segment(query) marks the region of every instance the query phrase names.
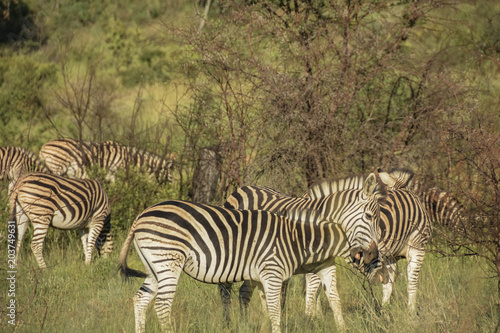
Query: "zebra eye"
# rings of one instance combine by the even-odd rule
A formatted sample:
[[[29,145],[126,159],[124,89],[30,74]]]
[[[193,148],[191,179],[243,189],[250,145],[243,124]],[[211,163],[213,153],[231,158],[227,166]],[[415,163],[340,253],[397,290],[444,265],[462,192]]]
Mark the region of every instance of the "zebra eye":
[[[366,214],[365,212],[365,216],[367,220],[372,220],[373,216],[372,214],[367,212]]]

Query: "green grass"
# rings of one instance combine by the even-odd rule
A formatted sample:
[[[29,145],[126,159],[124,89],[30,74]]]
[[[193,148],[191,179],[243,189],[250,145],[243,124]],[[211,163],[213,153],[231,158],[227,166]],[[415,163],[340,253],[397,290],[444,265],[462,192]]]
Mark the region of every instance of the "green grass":
[[[16,276],[17,327],[13,327],[7,323],[6,306],[0,308],[0,332],[135,332],[132,298],[142,283],[143,279],[134,279],[125,284],[117,273],[117,256],[125,234],[116,235],[115,250],[109,259],[95,257],[91,266],[85,266],[83,255],[77,233],[50,232],[44,252],[46,261],[49,268],[43,272],[39,270],[29,247],[31,235],[26,235]],[[358,276],[341,264],[339,270],[339,286],[344,315],[349,332],[493,332],[498,321],[497,304],[497,290],[495,279],[487,279],[483,267],[475,258],[456,258],[442,259],[428,253],[422,269],[418,298],[418,315],[407,313],[406,279],[405,275],[406,261],[400,261],[398,277],[392,303],[381,311],[377,311],[377,302],[372,297],[372,292],[379,301],[382,295],[380,286],[370,287]],[[172,310],[177,332],[270,332],[270,323],[261,309],[260,300],[256,292],[251,302],[248,321],[240,316],[237,298],[237,283],[233,288],[232,322],[225,326],[217,286],[201,283],[182,275]],[[295,276],[290,283],[285,312],[282,317],[282,330],[289,332],[335,332],[336,328],[325,295],[321,293],[322,317],[311,320],[304,315],[304,300],[302,276]],[[2,304],[7,304],[6,240],[2,239],[0,249],[1,262],[0,297]],[[159,332],[160,328],[154,311],[152,307],[148,311],[147,332]],[[133,250],[129,255],[129,265],[134,268],[144,269]]]

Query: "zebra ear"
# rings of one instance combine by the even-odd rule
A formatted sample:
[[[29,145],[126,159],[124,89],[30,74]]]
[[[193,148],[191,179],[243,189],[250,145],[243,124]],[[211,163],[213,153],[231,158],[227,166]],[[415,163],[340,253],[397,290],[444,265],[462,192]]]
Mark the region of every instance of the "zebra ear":
[[[373,196],[373,195],[375,192],[377,185],[378,185],[376,177],[372,172],[365,180],[363,185],[363,189],[364,193],[368,196]]]
[[[390,188],[394,188],[396,181],[392,176],[385,172],[380,172],[378,173],[381,180],[386,186]]]
[[[376,197],[377,201],[382,202],[386,199],[387,193],[386,184],[384,184],[378,175],[371,173],[365,180],[363,186],[363,190],[364,194],[370,197]]]

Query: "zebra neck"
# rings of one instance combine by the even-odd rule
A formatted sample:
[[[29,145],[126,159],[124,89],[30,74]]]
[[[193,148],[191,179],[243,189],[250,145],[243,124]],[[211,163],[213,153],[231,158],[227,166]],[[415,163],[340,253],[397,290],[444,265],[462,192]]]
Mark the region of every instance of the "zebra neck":
[[[333,222],[340,221],[341,217],[347,209],[353,205],[346,205],[347,202],[354,203],[359,202],[362,191],[360,190],[345,190],[347,191],[338,192],[319,199],[313,200],[315,202],[314,206],[321,212],[325,219]]]
[[[344,240],[343,235],[339,235],[339,232],[335,233],[337,229],[332,223],[326,222],[296,222],[294,225],[293,235],[292,239],[296,241],[297,248],[301,250],[304,258],[316,257],[319,255],[323,258],[334,256],[338,249],[338,242]]]

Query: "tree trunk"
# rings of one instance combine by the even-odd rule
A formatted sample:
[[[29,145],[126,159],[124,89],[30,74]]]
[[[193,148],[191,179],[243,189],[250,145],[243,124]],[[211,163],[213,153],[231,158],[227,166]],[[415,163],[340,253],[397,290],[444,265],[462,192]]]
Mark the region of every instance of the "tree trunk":
[[[198,164],[193,175],[191,197],[194,202],[209,204],[211,204],[216,197],[219,179],[221,174],[220,169],[220,161],[221,159],[218,145],[214,147],[200,149]]]

